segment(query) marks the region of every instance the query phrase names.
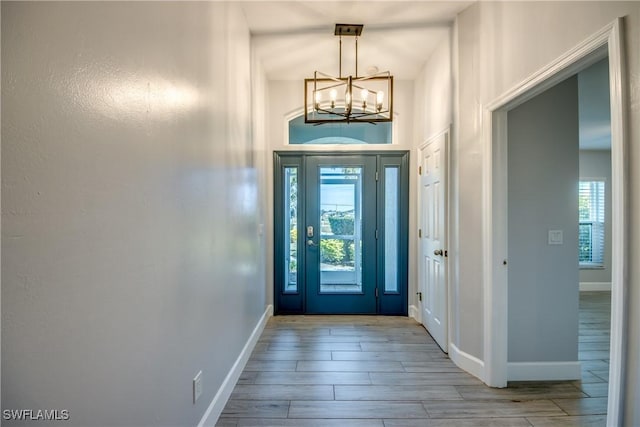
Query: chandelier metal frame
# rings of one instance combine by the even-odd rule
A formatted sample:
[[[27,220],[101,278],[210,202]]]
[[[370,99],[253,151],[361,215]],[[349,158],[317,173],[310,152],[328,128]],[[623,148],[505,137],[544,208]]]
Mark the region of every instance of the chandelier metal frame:
[[[314,71],[314,78],[304,79],[304,87],[305,123],[315,124],[365,122],[374,124],[378,122],[390,122],[393,118],[393,76],[387,71],[358,77],[358,37],[362,34],[363,24],[336,24],[334,35],[339,36],[339,76],[335,77],[318,71]],[[342,77],[342,36],[350,36],[355,37],[355,76]]]

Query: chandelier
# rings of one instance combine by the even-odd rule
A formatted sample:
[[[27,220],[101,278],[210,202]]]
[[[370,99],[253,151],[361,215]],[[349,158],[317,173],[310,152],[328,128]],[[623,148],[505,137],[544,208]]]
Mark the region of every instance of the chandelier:
[[[339,71],[338,78],[315,70],[313,78],[305,79],[305,123],[319,124],[344,122],[348,123],[357,122],[366,122],[371,123],[392,121],[393,112],[392,108],[393,100],[393,77],[389,71],[363,76],[358,76],[358,38],[362,32],[363,24],[336,24],[334,35],[339,36]],[[350,36],[355,37],[355,76],[342,77],[342,36]]]

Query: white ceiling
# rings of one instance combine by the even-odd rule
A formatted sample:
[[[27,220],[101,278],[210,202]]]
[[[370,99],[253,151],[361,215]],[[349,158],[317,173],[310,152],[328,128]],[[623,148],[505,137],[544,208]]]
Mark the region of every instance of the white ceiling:
[[[262,61],[268,80],[301,80],[306,77],[312,77],[315,70],[337,76],[339,65],[339,40],[334,34],[335,23],[365,24],[358,42],[358,75],[365,75],[374,65],[380,71],[390,71],[396,79],[414,79],[436,47],[448,37],[448,30],[456,15],[470,5],[472,1],[396,1],[249,1],[242,4],[253,39],[256,55]],[[354,75],[354,37],[343,37],[343,75]]]

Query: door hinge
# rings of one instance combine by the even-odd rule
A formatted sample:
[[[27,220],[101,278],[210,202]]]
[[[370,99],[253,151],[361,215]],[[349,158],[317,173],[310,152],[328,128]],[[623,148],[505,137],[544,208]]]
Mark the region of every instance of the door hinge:
[[[379,237],[379,233],[377,228],[375,231],[375,239],[378,239]]]
[[[422,238],[422,231],[420,228],[418,232],[418,237],[421,238]]]
[[[378,181],[379,179],[379,173],[377,170],[375,173],[375,180]]]
[[[377,298],[379,297],[378,288],[375,288],[375,297]]]
[[[421,174],[422,176],[422,166],[419,166],[418,171],[420,176]]]

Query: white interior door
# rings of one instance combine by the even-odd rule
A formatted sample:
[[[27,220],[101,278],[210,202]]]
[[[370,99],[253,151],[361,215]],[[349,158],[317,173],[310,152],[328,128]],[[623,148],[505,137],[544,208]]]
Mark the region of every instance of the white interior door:
[[[419,265],[422,319],[424,326],[443,350],[448,353],[448,321],[447,252],[446,246],[447,242],[447,159],[448,131],[427,143],[421,150],[420,197],[420,239],[419,252],[420,260]]]

